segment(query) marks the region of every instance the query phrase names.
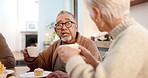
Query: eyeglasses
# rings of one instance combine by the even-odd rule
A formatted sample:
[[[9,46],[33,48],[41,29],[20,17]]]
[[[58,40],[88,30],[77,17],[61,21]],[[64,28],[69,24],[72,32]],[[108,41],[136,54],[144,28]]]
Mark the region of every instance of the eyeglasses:
[[[68,28],[72,27],[72,24],[76,24],[72,21],[68,21],[64,23],[59,23],[55,24],[56,28],[56,29],[61,30],[63,28],[63,24],[64,25]]]

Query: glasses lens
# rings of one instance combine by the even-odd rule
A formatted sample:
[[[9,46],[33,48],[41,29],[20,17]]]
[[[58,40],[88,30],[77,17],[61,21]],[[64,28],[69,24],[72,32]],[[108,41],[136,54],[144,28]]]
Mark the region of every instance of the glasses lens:
[[[70,21],[66,21],[68,22],[62,23],[55,24],[57,29],[62,29],[63,25],[64,25],[68,28],[69,28],[73,25],[71,24],[75,22]]]
[[[62,29],[62,23],[58,23],[60,24],[56,24],[56,28],[60,29],[61,27]]]
[[[72,22],[70,21],[66,22],[65,21],[65,26],[69,28],[70,26],[71,28]]]

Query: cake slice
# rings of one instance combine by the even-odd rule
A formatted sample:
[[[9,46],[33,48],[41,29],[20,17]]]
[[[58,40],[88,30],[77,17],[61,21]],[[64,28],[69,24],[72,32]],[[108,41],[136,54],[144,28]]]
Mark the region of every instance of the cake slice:
[[[43,74],[44,70],[41,68],[36,68],[34,71],[34,76],[43,76]]]
[[[4,64],[3,65],[0,61],[0,74],[5,74],[6,72],[6,70]]]

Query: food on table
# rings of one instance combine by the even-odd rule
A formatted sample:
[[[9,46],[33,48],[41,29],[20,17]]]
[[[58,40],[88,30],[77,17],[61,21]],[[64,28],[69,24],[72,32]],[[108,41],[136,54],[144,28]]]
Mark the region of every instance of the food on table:
[[[36,68],[34,71],[34,76],[42,76],[44,71],[42,68]]]
[[[6,72],[6,67],[4,66],[5,65],[0,62],[0,74],[5,74]]]

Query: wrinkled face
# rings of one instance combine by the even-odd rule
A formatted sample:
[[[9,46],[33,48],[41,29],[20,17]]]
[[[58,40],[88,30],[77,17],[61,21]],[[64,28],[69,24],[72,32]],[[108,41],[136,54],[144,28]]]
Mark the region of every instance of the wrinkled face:
[[[62,14],[57,17],[56,27],[55,30],[57,34],[63,42],[69,42],[73,40],[75,40],[76,36],[77,28],[77,24],[76,24],[74,19],[71,15],[64,13],[66,14]]]

